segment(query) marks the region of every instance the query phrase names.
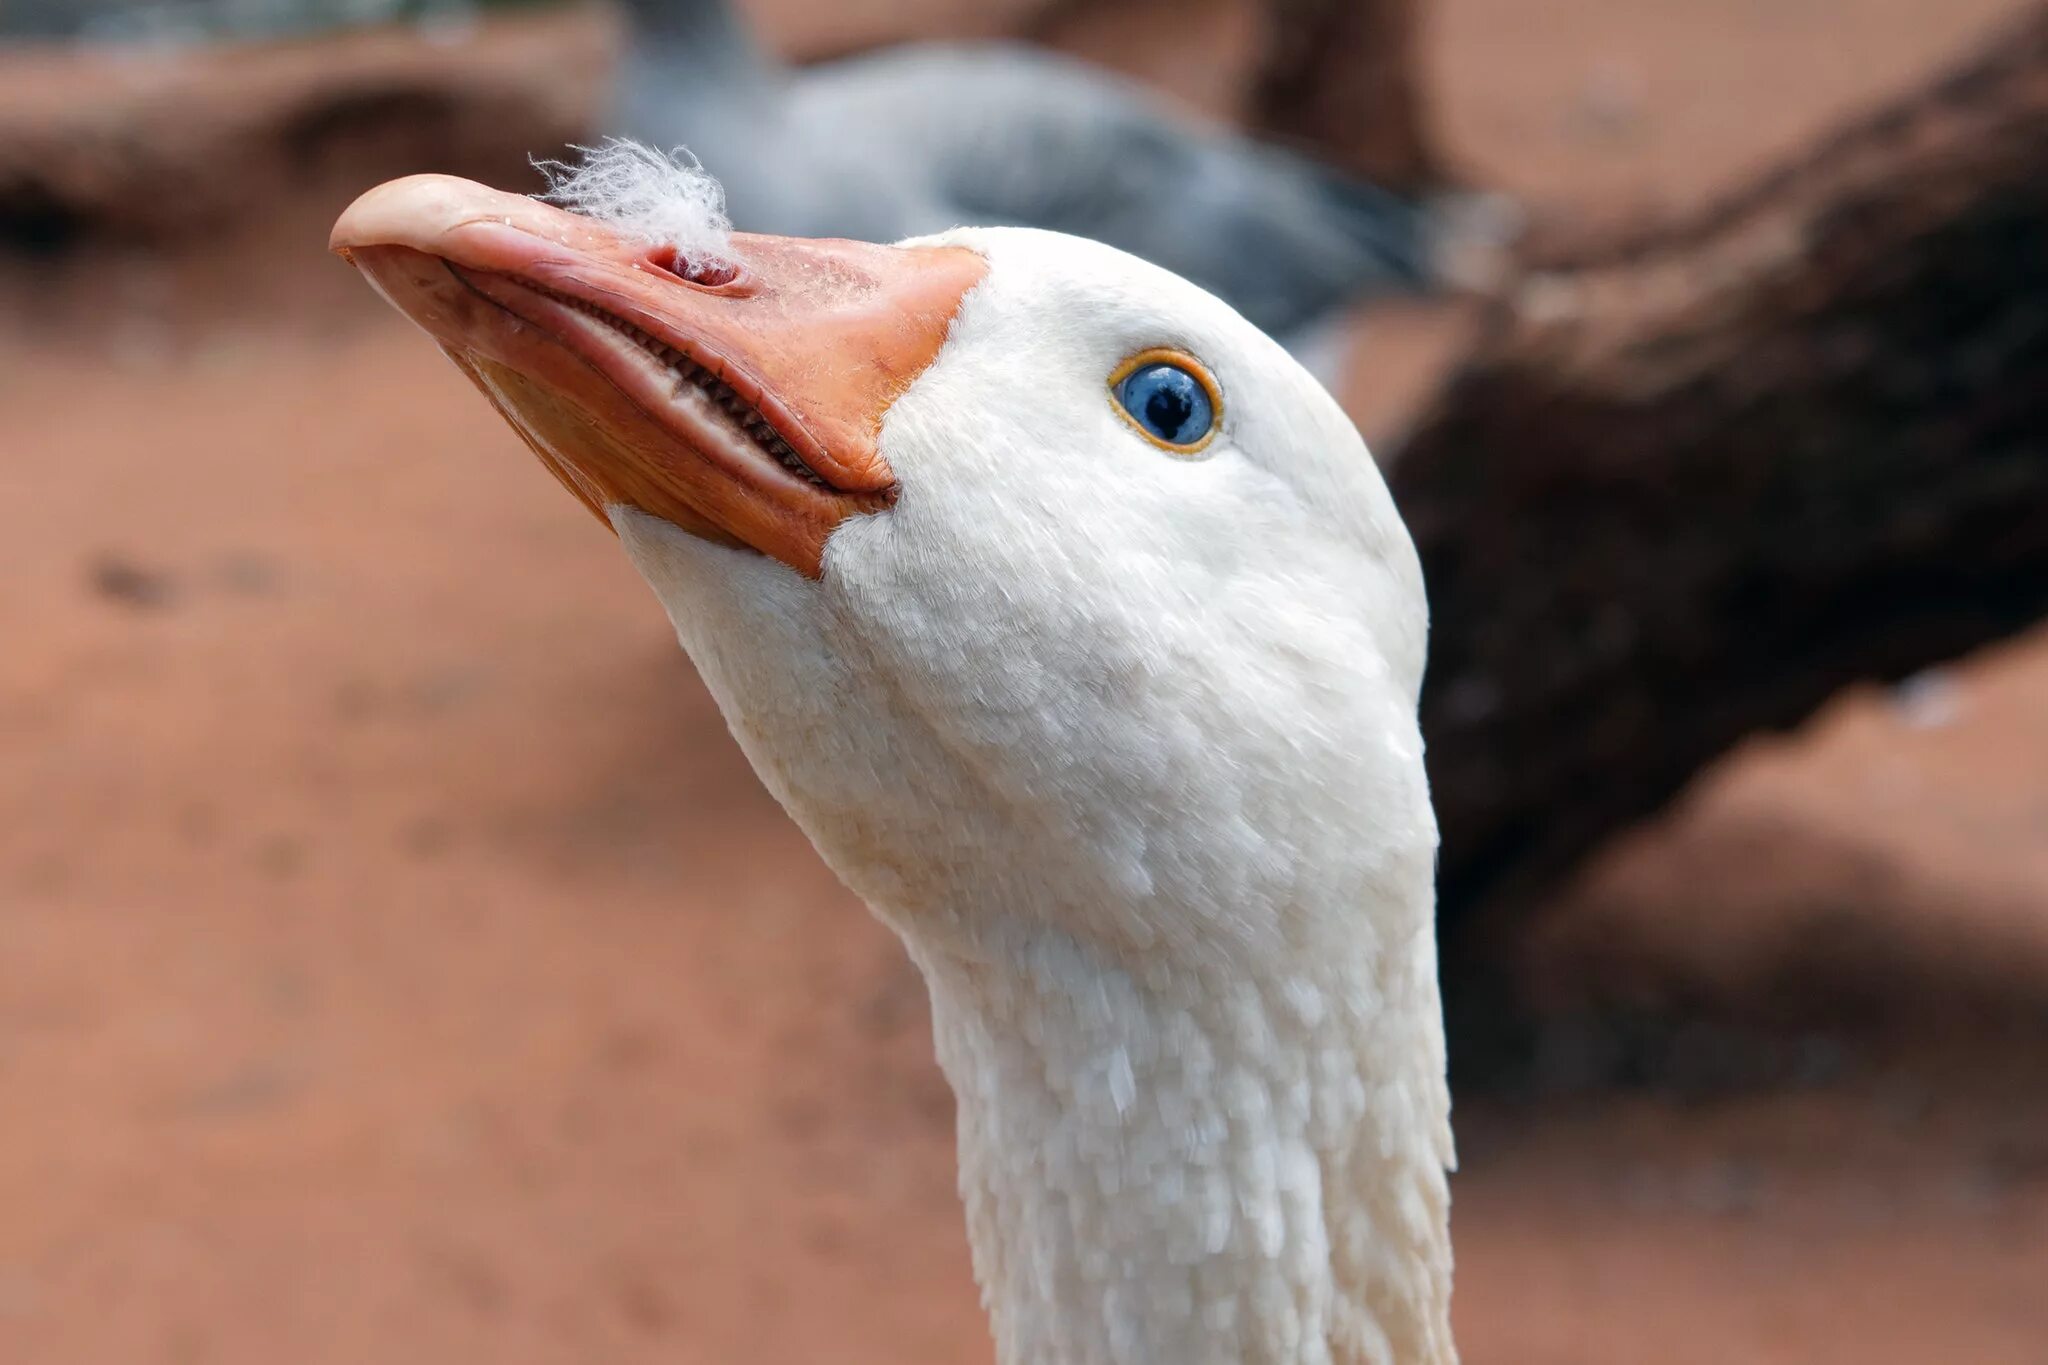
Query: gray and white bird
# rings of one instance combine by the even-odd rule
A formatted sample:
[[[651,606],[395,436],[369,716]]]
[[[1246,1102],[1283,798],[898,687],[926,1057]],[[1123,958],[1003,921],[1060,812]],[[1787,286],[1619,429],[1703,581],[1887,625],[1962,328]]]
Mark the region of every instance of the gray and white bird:
[[[812,67],[794,68],[766,52],[727,0],[625,0],[631,25],[612,130],[655,145],[685,144],[724,182],[732,223],[744,230],[889,242],[969,223],[1034,226],[1095,239],[1159,264],[1215,293],[1264,330],[1286,339],[1360,296],[1420,288],[1432,281],[1432,217],[1423,207],[1295,155],[1173,111],[1127,78],[1020,43],[910,44]]]

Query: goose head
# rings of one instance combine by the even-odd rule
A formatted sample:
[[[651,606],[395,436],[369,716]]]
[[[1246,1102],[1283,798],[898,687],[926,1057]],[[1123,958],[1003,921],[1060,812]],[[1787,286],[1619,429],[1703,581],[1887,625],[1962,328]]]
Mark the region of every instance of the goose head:
[[[1435,837],[1415,720],[1427,615],[1412,545],[1361,439],[1332,398],[1275,343],[1198,287],[1105,246],[1030,229],[966,229],[892,246],[735,235],[727,262],[683,261],[597,222],[448,178],[420,177],[372,190],[337,223],[333,244],[439,343],[566,486],[608,523],[664,606],[756,770],[840,877],[901,935],[931,988],[938,1052],[960,1102],[961,1179],[977,1266],[1004,1362],[1449,1361],[1445,1170],[1450,1158],[1431,914]]]

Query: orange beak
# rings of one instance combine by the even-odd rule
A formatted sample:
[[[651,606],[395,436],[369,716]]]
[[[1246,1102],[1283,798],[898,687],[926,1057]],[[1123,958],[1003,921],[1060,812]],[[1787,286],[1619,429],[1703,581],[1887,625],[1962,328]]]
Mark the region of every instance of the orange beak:
[[[903,247],[733,234],[731,267],[709,268],[587,218],[449,176],[416,176],[384,184],[360,197],[337,221],[329,244],[363,272],[384,297],[434,337],[558,478],[603,520],[610,506],[631,506],[702,537],[760,551],[813,578],[820,576],[826,539],[848,517],[881,511],[895,499],[896,480],[878,446],[882,418],[894,399],[935,359],[964,297],[987,271],[982,256],[961,247]]]

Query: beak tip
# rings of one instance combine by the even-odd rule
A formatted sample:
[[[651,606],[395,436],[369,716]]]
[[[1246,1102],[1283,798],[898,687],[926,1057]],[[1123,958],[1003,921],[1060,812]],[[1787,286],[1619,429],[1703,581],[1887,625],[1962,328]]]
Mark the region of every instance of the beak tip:
[[[441,174],[417,174],[382,183],[359,195],[337,219],[330,233],[329,249],[345,255],[350,247],[385,245],[421,245],[498,207],[503,201],[517,198],[468,180]]]

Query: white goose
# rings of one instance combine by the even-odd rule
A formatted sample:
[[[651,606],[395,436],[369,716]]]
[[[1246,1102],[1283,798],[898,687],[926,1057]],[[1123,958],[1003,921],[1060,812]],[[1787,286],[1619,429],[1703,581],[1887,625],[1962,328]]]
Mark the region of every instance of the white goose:
[[[659,597],[757,771],[835,870],[902,938],[929,985],[939,1059],[957,1096],[960,1182],[977,1272],[1003,1365],[1241,1365],[1246,1362],[1451,1363],[1447,1170],[1452,1158],[1432,919],[1434,833],[1416,719],[1427,615],[1411,542],[1359,437],[1335,403],[1275,342],[1183,280],[1101,245],[1030,230],[961,230],[895,247],[738,235],[727,267],[682,258],[614,227],[454,179],[421,176],[370,191],[337,224],[333,241],[470,376],[564,483],[607,521]]]

